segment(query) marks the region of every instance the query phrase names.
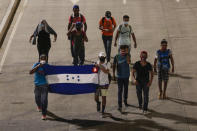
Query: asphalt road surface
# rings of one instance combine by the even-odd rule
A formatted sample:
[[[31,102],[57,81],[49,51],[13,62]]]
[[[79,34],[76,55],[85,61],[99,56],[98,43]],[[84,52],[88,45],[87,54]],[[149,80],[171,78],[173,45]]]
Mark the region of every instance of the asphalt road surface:
[[[98,53],[104,50],[100,32],[98,28],[99,19],[103,16],[106,10],[110,10],[118,24],[122,23],[122,16],[127,13],[130,17],[130,22],[136,35],[138,47],[137,49],[131,48],[132,63],[138,60],[140,51],[144,50],[148,51],[148,61],[153,62],[155,56],[156,50],[160,48],[160,41],[165,37],[169,42],[168,47],[172,50],[175,61],[175,74],[171,75],[168,87],[167,93],[169,100],[158,100],[157,74],[155,75],[153,83],[150,89],[150,102],[149,104],[150,114],[144,116],[137,108],[137,99],[135,87],[129,84],[129,95],[128,102],[131,106],[125,109],[123,114],[117,111],[117,85],[114,81],[110,87],[107,102],[106,112],[110,113],[109,117],[105,118],[101,118],[100,114],[96,112],[96,105],[92,94],[69,96],[54,94],[49,94],[49,104],[48,108],[49,112],[47,121],[42,121],[40,113],[36,112],[36,106],[34,102],[34,96],[33,92],[34,88],[33,79],[28,73],[34,63],[37,62],[38,56],[36,46],[32,45],[28,42],[30,36],[33,32],[37,25],[42,19],[46,19],[58,34],[57,42],[52,44],[49,59],[49,64],[58,65],[70,65],[72,61],[70,53],[70,46],[66,36],[68,19],[72,12],[73,3],[69,0],[22,0],[21,4],[17,12],[13,23],[4,42],[2,49],[0,51],[1,69],[0,80],[0,131],[7,131],[11,130],[18,131],[41,131],[45,130],[50,131],[56,130],[69,131],[81,131],[85,130],[92,131],[148,131],[153,130],[170,131],[197,131],[197,69],[196,52],[197,48],[196,44],[197,38],[197,0],[80,0],[76,3],[80,5],[81,13],[85,15],[88,26],[87,34],[89,41],[86,45],[86,59],[90,61],[96,61]],[[118,48],[112,47],[112,57],[116,54]]]

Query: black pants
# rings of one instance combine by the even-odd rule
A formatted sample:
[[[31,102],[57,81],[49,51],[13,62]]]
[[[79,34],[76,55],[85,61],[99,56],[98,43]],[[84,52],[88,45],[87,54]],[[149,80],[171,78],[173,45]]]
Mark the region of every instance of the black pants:
[[[84,45],[80,46],[74,46],[73,51],[74,49],[74,65],[79,65],[77,64],[83,65],[85,60],[85,49]],[[79,61],[80,58],[80,63]]]
[[[143,90],[144,99],[143,110],[147,111],[148,107],[149,97],[149,87],[145,86],[147,85],[145,82],[144,84],[140,84],[136,86],[136,91],[138,99],[139,106],[141,109],[142,105],[142,92]]]
[[[47,47],[41,46],[38,45],[37,47],[39,55],[39,59],[40,61],[40,57],[43,53],[44,54],[47,56],[47,58],[46,62],[48,63],[48,58],[49,51],[51,47],[49,45],[48,47],[46,46]]]
[[[73,46],[72,42],[73,43],[71,39],[70,41],[70,45],[71,55],[74,59],[74,53]]]
[[[105,51],[107,58],[107,62],[109,62],[110,61],[111,53],[112,40],[113,36],[106,36],[102,35],[102,37],[104,45]]]
[[[124,90],[124,102],[127,102],[128,94],[128,90],[129,78],[118,78],[118,103],[119,107],[122,107],[122,96]]]
[[[46,115],[47,113],[48,99],[48,85],[44,85],[40,86],[36,86],[34,91],[35,95],[35,101],[38,107],[42,109],[42,115]]]

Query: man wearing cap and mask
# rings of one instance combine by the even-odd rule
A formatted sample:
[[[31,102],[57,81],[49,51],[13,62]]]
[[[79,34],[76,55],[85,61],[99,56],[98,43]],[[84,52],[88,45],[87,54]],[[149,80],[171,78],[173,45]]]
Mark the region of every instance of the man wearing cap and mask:
[[[74,26],[77,22],[81,22],[83,26],[81,28],[85,27],[83,28],[85,29],[81,29],[85,32],[87,31],[87,26],[85,17],[80,13],[79,14],[80,9],[79,11],[79,6],[78,5],[74,5],[73,8],[73,14],[70,16],[69,21],[68,28],[68,32],[71,28],[73,24]],[[69,41],[70,39],[70,44],[71,54],[74,59],[74,54],[72,40],[70,36],[68,36]]]
[[[29,73],[30,74],[35,74],[34,77],[35,91],[34,89],[35,97],[35,101],[37,105],[37,109],[40,113],[42,110],[42,120],[46,120],[47,109],[48,103],[48,85],[45,75],[44,68],[43,68],[46,64],[47,56],[45,54],[41,54],[39,62],[35,63]]]
[[[134,82],[136,86],[136,91],[139,105],[139,109],[143,109],[143,113],[146,114],[148,109],[149,95],[149,87],[151,86],[153,78],[153,72],[152,65],[148,62],[146,60],[148,56],[147,52],[146,51],[142,51],[140,55],[141,60],[136,62],[133,67],[132,73],[134,80]],[[143,91],[143,94],[144,100],[142,100],[142,91]],[[142,101],[143,101],[144,105],[143,103],[143,108],[142,105]]]
[[[108,67],[106,62],[105,61],[106,57],[104,52],[100,52],[98,58],[99,56],[99,60],[96,65],[99,69],[98,74],[98,83],[99,85],[95,93],[95,100],[97,104],[97,111],[100,111],[100,107],[101,103],[99,100],[99,96],[102,96],[102,115],[104,115],[105,114],[106,100],[107,93],[109,85],[109,81],[108,77],[109,73],[109,67]]]
[[[74,59],[73,64],[76,65],[83,65],[85,60],[85,47],[84,42],[88,42],[88,39],[85,32],[82,29],[82,23],[80,22],[77,22],[74,27],[73,25],[67,34],[67,35],[71,37],[72,40],[73,50]],[[77,29],[73,31],[74,28],[75,28]],[[79,60],[80,58],[80,62]]]
[[[127,108],[128,104],[127,102],[128,96],[128,86],[129,82],[130,70],[129,64],[131,63],[130,56],[128,53],[128,46],[126,45],[121,45],[120,48],[120,53],[117,54],[114,59],[113,66],[113,77],[115,81],[116,77],[115,79],[115,72],[117,67],[117,74],[118,90],[118,107],[119,105],[118,109],[121,113],[122,111],[122,96],[124,99],[124,103]],[[124,91],[124,96],[123,94]]]
[[[107,56],[107,62],[110,62],[111,52],[111,46],[113,37],[113,33],[116,27],[116,23],[114,18],[111,16],[111,12],[110,11],[106,11],[105,13],[105,17],[102,18],[99,23],[99,28],[102,32],[102,39],[104,44],[105,52]]]
[[[123,18],[123,22],[124,23],[120,24],[115,37],[115,41],[114,45],[116,48],[117,44],[117,39],[119,39],[118,45],[119,47],[118,46],[118,51],[120,51],[120,45],[128,45],[129,47],[129,53],[130,55],[131,45],[131,36],[134,42],[134,48],[137,48],[136,38],[132,28],[130,24],[129,26],[129,17],[128,15],[124,15]]]

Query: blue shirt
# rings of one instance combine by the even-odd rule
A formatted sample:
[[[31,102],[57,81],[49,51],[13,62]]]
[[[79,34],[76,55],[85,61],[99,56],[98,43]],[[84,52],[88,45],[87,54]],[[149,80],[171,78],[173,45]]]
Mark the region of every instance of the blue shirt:
[[[120,78],[129,78],[130,74],[130,68],[128,63],[127,62],[127,57],[125,56],[123,56],[119,54],[115,56],[114,60],[114,64],[118,65],[117,66],[117,77]]]
[[[168,49],[165,51],[158,50],[156,56],[156,57],[158,60],[158,65],[157,65],[159,69],[161,69],[168,70],[170,67],[170,61],[169,63],[170,56],[172,53],[170,49]]]
[[[34,76],[34,82],[35,86],[39,86],[47,84],[47,79],[46,81],[45,75],[39,73],[38,71],[43,71],[44,73],[44,68],[43,67],[39,67],[35,73]],[[39,63],[35,63],[32,68],[32,69],[36,67]]]

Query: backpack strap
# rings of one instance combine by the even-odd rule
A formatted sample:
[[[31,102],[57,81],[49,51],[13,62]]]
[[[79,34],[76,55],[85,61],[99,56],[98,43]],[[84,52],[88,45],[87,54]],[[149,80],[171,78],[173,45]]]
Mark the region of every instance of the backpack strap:
[[[122,27],[122,23],[120,26],[119,24],[119,30],[121,34]]]
[[[71,25],[73,22],[73,13],[70,17]]]
[[[81,23],[83,23],[83,19],[84,17],[81,13],[80,15],[81,19]]]
[[[129,24],[130,34],[131,35],[132,28]]]
[[[104,18],[103,16],[102,21],[102,25],[104,25],[105,16]]]
[[[102,21],[103,26],[104,24],[105,16],[104,18],[103,16]],[[114,24],[113,19],[111,16],[110,19],[112,22],[112,24]]]

